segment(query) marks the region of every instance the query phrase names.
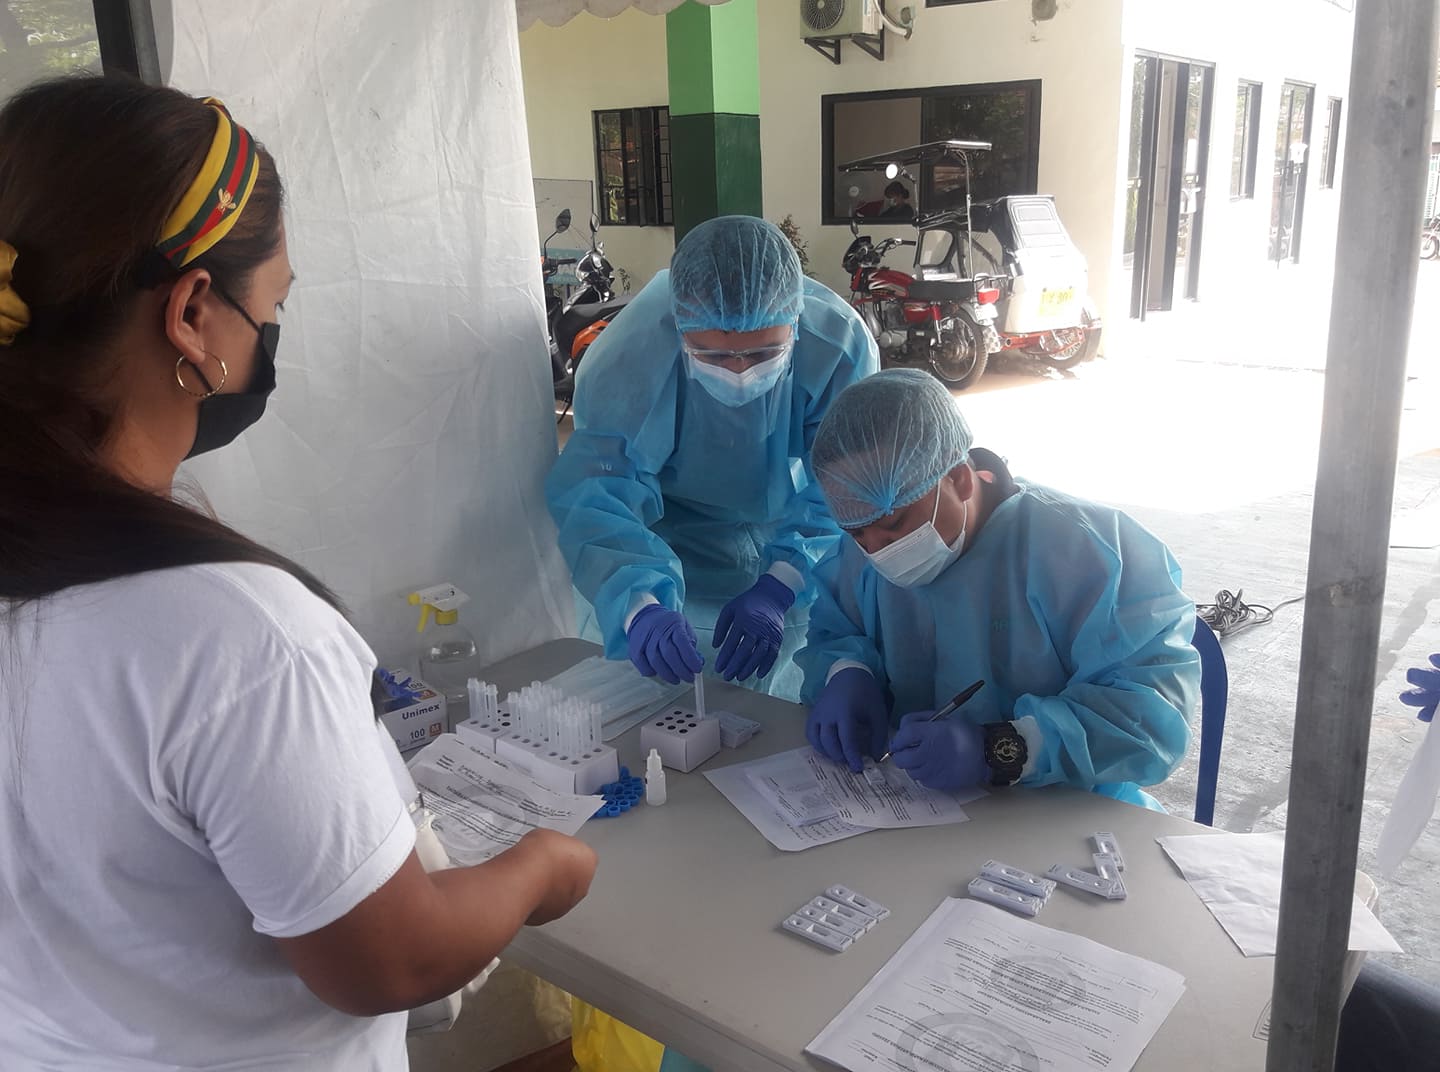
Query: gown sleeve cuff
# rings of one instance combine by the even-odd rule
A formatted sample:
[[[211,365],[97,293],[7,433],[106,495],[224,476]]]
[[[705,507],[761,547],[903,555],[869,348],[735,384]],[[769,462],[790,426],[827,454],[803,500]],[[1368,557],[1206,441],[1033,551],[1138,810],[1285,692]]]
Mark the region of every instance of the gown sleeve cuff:
[[[870,668],[863,663],[851,660],[839,660],[831,666],[827,674],[826,680],[826,684],[839,673],[844,670],[852,668],[857,668],[862,670],[874,677],[873,673]]]
[[[778,580],[798,596],[805,586],[805,579],[799,570],[787,562],[777,561],[768,568],[766,573]]]
[[[628,634],[631,625],[638,614],[649,606],[658,604],[659,600],[650,593],[641,593],[633,599],[629,610],[624,620],[624,630]]]

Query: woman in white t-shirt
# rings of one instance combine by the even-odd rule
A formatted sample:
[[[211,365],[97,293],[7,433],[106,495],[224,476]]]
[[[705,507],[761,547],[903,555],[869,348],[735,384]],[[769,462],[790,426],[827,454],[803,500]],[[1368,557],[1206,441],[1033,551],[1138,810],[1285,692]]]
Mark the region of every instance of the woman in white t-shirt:
[[[0,109],[0,786],[0,1069],[192,1069],[403,1070],[405,1011],[457,990],[485,967],[521,927],[564,915],[587,892],[596,857],[582,842],[542,830],[487,864],[426,875],[413,852],[414,833],[368,699],[374,657],[338,611],[336,599],[312,574],[171,497],[172,481],[182,458],[226,445],[260,416],[273,386],[278,314],[292,281],[281,217],[281,186],[272,160],[218,103],[128,81],[82,78],[35,85]]]

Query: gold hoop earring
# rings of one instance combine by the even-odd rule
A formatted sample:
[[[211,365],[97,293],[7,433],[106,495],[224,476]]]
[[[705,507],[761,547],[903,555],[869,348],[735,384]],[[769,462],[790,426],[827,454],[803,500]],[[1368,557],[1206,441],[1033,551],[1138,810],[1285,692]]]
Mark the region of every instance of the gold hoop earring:
[[[175,368],[175,374],[177,382],[182,390],[190,396],[203,400],[218,394],[223,388],[228,377],[228,369],[223,360],[208,351],[201,351],[214,359],[220,366],[222,375],[218,385],[203,393],[193,391],[185,384],[181,375],[182,367],[188,359],[182,354],[177,360]],[[197,375],[205,382],[204,378],[197,368]]]

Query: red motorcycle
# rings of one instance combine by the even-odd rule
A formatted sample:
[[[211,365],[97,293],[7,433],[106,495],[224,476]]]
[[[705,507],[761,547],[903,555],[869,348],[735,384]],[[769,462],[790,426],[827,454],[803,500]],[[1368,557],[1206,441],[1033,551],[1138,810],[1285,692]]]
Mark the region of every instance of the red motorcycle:
[[[855,160],[839,167],[845,173],[881,172],[891,182],[907,178],[917,191],[935,186],[942,177],[945,194],[937,210],[923,203],[908,220],[916,229],[916,240],[886,238],[877,243],[859,232],[852,210],[850,228],[854,237],[841,262],[851,278],[851,302],[875,336],[883,363],[925,367],[950,388],[967,388],[982,376],[990,355],[1003,347],[997,324],[997,303],[1002,297],[1002,279],[973,271],[970,153],[990,151],[990,142],[947,140]],[[915,247],[913,274],[882,266],[884,255],[898,246]],[[919,166],[922,180],[918,182],[905,166]],[[860,194],[859,187],[850,187],[852,200]]]
[[[875,244],[869,235],[861,235],[852,219],[850,226],[854,237],[841,262],[851,279],[851,305],[857,310],[875,338],[884,363],[925,367],[951,388],[966,388],[976,382],[985,370],[989,354],[1002,348],[995,324],[1002,291],[997,280],[984,277],[917,280],[912,274],[882,265],[886,253],[899,246],[917,246],[916,240],[886,238]],[[917,263],[941,264],[950,258],[941,246],[956,241],[955,232],[939,229],[921,232],[926,246],[917,252]]]

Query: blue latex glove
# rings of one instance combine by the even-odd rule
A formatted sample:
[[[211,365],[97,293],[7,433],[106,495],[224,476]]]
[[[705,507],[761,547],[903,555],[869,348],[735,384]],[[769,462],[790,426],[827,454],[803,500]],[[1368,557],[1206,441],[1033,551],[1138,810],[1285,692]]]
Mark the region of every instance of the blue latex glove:
[[[1419,667],[1410,669],[1407,673],[1407,681],[1417,687],[1400,693],[1400,701],[1409,706],[1420,708],[1417,717],[1421,721],[1430,722],[1440,702],[1440,652],[1429,656],[1429,661],[1434,669]]]
[[[806,726],[807,739],[816,752],[837,763],[846,763],[855,774],[862,770],[864,755],[878,757],[883,754],[888,730],[887,704],[879,684],[868,671],[857,667],[849,667],[835,674],[820,693],[808,714]]]
[[[716,670],[725,680],[742,681],[754,674],[763,679],[770,671],[778,656],[782,642],[784,616],[795,601],[795,593],[786,585],[770,574],[765,574],[749,589],[727,603],[718,617],[712,641],[712,645],[720,649],[715,661]]]
[[[946,719],[934,722],[927,722],[934,711],[922,711],[905,715],[890,744],[893,762],[921,784],[935,790],[952,791],[990,783],[991,772],[984,755],[984,734],[981,728],[964,722]]]
[[[694,631],[682,614],[654,603],[635,615],[627,634],[628,656],[643,676],[658,676],[667,683],[693,682],[695,674],[704,668],[704,660],[698,650],[698,643]]]

